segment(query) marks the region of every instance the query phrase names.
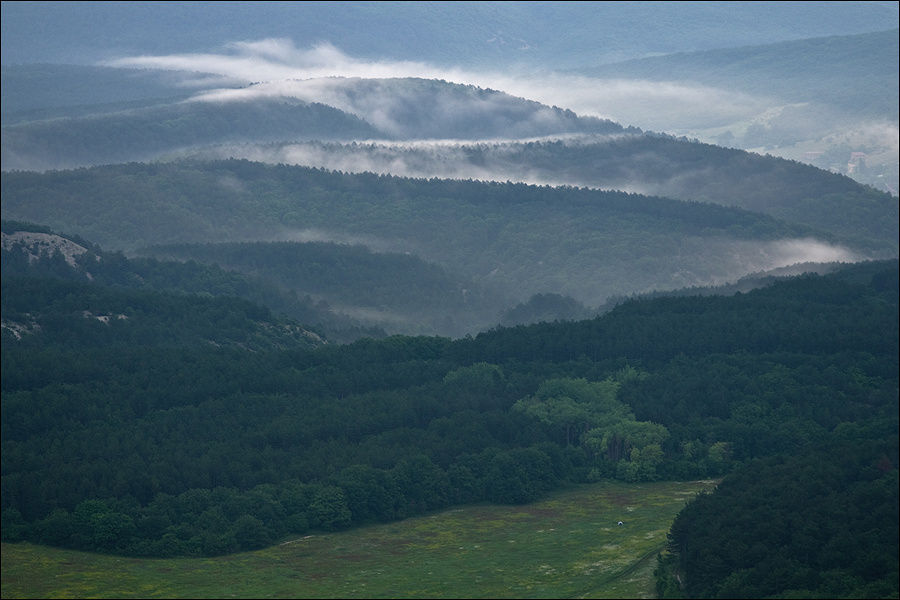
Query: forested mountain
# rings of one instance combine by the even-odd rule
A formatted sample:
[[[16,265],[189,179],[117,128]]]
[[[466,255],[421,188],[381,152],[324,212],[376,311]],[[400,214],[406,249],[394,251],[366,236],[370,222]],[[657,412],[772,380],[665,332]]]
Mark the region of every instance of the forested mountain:
[[[625,130],[618,124],[593,117],[580,117],[566,110],[515,97],[497,91],[439,81],[412,78],[390,79],[329,78],[258,83],[238,89],[216,89],[176,103],[161,103],[121,110],[117,105],[79,106],[74,112],[86,115],[32,120],[3,126],[3,170],[62,168],[149,159],[207,145],[234,142],[269,142],[273,141],[460,138],[517,138],[576,133],[618,133]],[[18,68],[10,73],[27,80]]]
[[[589,305],[599,305],[610,295],[724,282],[752,272],[809,260],[808,253],[824,253],[838,260],[853,253],[811,238],[828,239],[815,230],[733,208],[618,192],[448,180],[417,180],[367,174],[343,174],[298,167],[272,166],[240,161],[120,165],[51,173],[3,173],[3,218],[38,222],[97,241],[105,248],[128,250],[150,245],[189,242],[313,239],[363,243],[375,249],[410,252],[473,280],[481,286],[492,286],[522,301],[537,293],[562,293]]]
[[[48,11],[40,6],[4,5],[3,126],[28,120],[139,109],[202,91],[252,86],[254,93],[332,104],[318,92],[333,94],[327,78],[378,81],[422,79],[476,85],[629,125],[782,156],[839,172],[896,195],[898,189],[897,124],[897,11],[893,3],[692,4],[560,5],[529,2],[469,5],[381,3],[378,7],[348,3],[288,7],[227,5],[203,8],[132,4],[126,9],[85,5]],[[472,102],[467,110],[398,88],[385,95],[372,90],[383,82],[364,85],[369,99],[334,98],[367,113],[354,115],[393,135],[486,138],[527,135],[516,120],[502,120],[507,131],[497,131],[497,120],[482,133],[460,114],[472,119],[483,108]],[[5,168],[68,167],[107,161],[95,136],[87,135],[84,146],[69,146],[66,161],[20,155],[19,148],[7,147]],[[33,151],[44,144],[30,137],[67,139],[45,123],[32,132],[29,126],[11,136]],[[118,155],[118,161],[142,159],[145,154]],[[116,26],[97,31],[114,13]],[[128,134],[117,116],[117,136]],[[390,124],[373,122],[391,112]],[[26,35],[39,22],[42,34]],[[73,45],[60,55],[57,44]],[[221,38],[238,29],[242,32],[229,39]],[[74,30],[96,30],[73,37]],[[437,49],[437,39],[451,46]],[[166,33],[150,36],[154,27]]]
[[[689,503],[672,527],[655,575],[662,597],[895,597],[900,593],[898,523],[900,308],[900,209],[897,202],[898,16],[896,2],[667,3],[426,2],[256,3],[2,3],[2,167],[0,504],[2,538],[126,556],[214,556],[261,548],[294,536],[398,519],[466,503],[528,503],[555,489],[594,481],[721,480],[719,487]]]
[[[320,335],[293,322],[275,318],[268,309],[228,295],[212,296],[208,290],[241,285],[233,277],[209,268],[200,270],[148,261],[133,264],[122,256],[99,252],[92,245],[67,239],[47,231],[26,231],[35,228],[4,222],[2,261],[2,343],[29,346],[68,343],[84,348],[141,346],[184,347],[200,346],[235,347],[257,350],[284,347],[313,347],[325,343]],[[195,287],[206,293],[202,296],[184,293],[183,288]]]
[[[120,253],[104,252],[97,246],[80,238],[58,235],[48,228],[31,224],[3,221],[2,257],[4,288],[14,280],[31,291],[15,304],[3,305],[12,311],[8,317],[4,312],[3,333],[21,339],[22,334],[43,331],[40,321],[58,319],[66,328],[83,322],[74,317],[94,318],[105,324],[128,319],[127,311],[113,314],[111,306],[142,304],[151,322],[158,326],[158,319],[176,319],[168,335],[175,339],[183,335],[196,340],[198,335],[192,315],[180,313],[222,311],[221,318],[230,310],[264,317],[259,325],[274,332],[269,343],[279,343],[278,337],[288,332],[301,334],[307,344],[323,343],[322,337],[335,342],[351,341],[362,336],[384,337],[384,332],[343,314],[335,312],[325,303],[269,283],[194,262],[170,262],[147,258],[127,258]],[[221,343],[216,332],[208,328],[200,339],[213,343]],[[161,311],[151,307],[155,304],[168,304],[168,309]],[[54,304],[60,294],[68,297],[61,305]],[[289,336],[282,341],[293,345],[298,341]],[[295,323],[274,318],[284,314]],[[133,329],[134,322],[118,324]],[[19,293],[10,291],[10,303]],[[36,304],[29,310],[28,301]],[[212,303],[212,297],[223,298]]]
[[[325,103],[360,117],[379,129],[385,137],[404,139],[462,139],[521,138],[572,133],[619,133],[624,130],[622,126],[607,119],[579,116],[569,110],[545,105],[496,90],[432,79],[416,78],[352,78],[331,77],[299,80],[279,80],[259,83],[243,89],[214,90],[197,96],[198,101],[252,98],[287,97]]]
[[[500,310],[509,303],[509,299],[500,294],[484,290],[470,280],[454,276],[441,267],[408,254],[374,253],[363,246],[320,242],[255,242],[250,243],[186,244],[171,246],[154,246],[139,250],[139,254],[165,259],[191,260],[243,273],[302,296],[311,296],[340,312],[352,315],[362,321],[382,326],[391,332],[439,334],[458,337],[496,324]]]
[[[500,329],[463,340],[399,337],[310,350],[257,351],[190,345],[159,347],[154,343],[82,343],[92,332],[74,330],[66,336],[5,338],[2,348],[3,434],[3,537],[137,555],[217,554],[266,545],[286,534],[392,519],[465,501],[525,502],[556,486],[608,477],[629,481],[715,476],[750,468],[743,481],[762,482],[752,476],[756,458],[801,457],[827,443],[856,443],[865,469],[869,488],[859,488],[873,514],[890,513],[896,494],[897,453],[898,264],[894,261],[845,267],[828,276],[801,276],[735,297],[694,297],[631,301],[593,320]],[[830,553],[833,569],[852,568],[860,585],[892,586],[890,577],[851,566],[856,557]],[[819,477],[794,474],[796,494],[818,495]],[[18,284],[3,289],[4,312],[18,301],[29,287]],[[809,503],[780,505],[785,518],[801,519]],[[816,533],[827,544],[842,548],[837,528]],[[896,554],[897,537],[877,543]]]
[[[615,189],[742,208],[834,234],[871,249],[882,248],[897,251],[899,205],[895,199],[843,176],[792,161],[665,136],[649,134],[605,135],[528,142],[395,144],[385,142],[344,144],[315,142],[265,145],[225,146],[206,150],[199,155],[218,158],[235,157],[272,163],[295,164],[353,172],[389,173],[412,177],[434,177],[509,181]]]
[[[69,118],[42,120],[4,127],[2,154],[4,169],[48,169],[156,158],[164,154],[212,143],[276,140],[287,138],[308,139],[347,139],[380,137],[379,131],[356,117],[326,105],[263,99],[253,102],[206,103],[187,101]]]
[[[379,326],[392,333],[423,332],[457,336],[486,329],[498,323],[502,326],[585,319],[629,300],[627,296],[613,296],[601,307],[592,309],[571,298],[552,293],[538,294],[511,307],[509,298],[481,289],[473,283],[450,275],[446,270],[407,254],[375,253],[362,246],[321,242],[275,242],[187,244],[141,248],[133,258],[103,250],[78,236],[61,236],[46,227],[26,223],[3,221],[3,277],[54,279],[183,295],[228,296],[246,299],[312,327],[329,341],[348,342],[364,336],[385,337]],[[838,263],[806,263],[749,275],[733,283],[712,287],[695,287],[642,294],[642,298],[669,296],[731,295],[767,286],[780,279],[803,273],[829,273],[843,266]],[[4,322],[10,334],[32,331],[26,320]]]

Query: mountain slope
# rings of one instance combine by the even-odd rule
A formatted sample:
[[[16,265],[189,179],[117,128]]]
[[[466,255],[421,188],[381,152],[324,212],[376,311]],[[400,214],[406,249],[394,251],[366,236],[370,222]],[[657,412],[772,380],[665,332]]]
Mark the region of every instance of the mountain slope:
[[[314,234],[321,240],[359,241],[393,251],[412,252],[471,278],[481,285],[494,285],[521,300],[542,292],[565,293],[590,306],[602,303],[609,295],[722,282],[752,272],[810,259],[806,252],[821,250],[835,260],[853,255],[845,249],[809,239],[816,231],[761,215],[726,207],[597,190],[439,180],[420,180],[324,172],[300,167],[270,166],[240,161],[114,166],[55,173],[3,173],[3,218],[41,222],[94,239],[107,247],[126,250],[158,243],[271,240]]]
[[[824,231],[868,248],[896,253],[899,234],[898,202],[886,193],[873,190],[846,177],[792,161],[664,136],[630,134],[605,136],[579,136],[561,140],[485,143],[361,143],[347,144],[313,142],[264,145],[231,145],[203,150],[197,156],[217,158],[236,157],[278,164],[294,164],[352,172],[368,171],[414,177],[432,177],[510,181],[556,185],[571,185],[615,189],[742,208]]]
[[[222,311],[236,310],[264,316],[259,324],[246,323],[248,330],[268,330],[269,343],[288,343],[288,338],[279,341],[279,336],[291,331],[302,335],[309,345],[321,344],[323,335],[333,342],[346,342],[364,335],[382,337],[383,332],[330,309],[324,304],[257,279],[227,272],[217,267],[144,258],[129,259],[118,253],[106,252],[79,237],[58,235],[48,228],[25,223],[3,221],[2,244],[3,279],[24,282],[25,289],[44,290],[27,300],[15,300],[21,293],[11,288],[8,307],[19,314],[19,318],[7,320],[4,316],[4,332],[21,341],[23,332],[34,333],[41,329],[35,316],[47,311],[57,313],[68,328],[77,310],[71,306],[64,310],[42,306],[54,295],[67,295],[86,305],[81,309],[85,318],[92,316],[103,322],[127,319],[129,310],[119,310],[114,317],[112,306],[152,305],[155,298],[168,308],[143,309],[151,323],[171,318],[178,311],[212,311],[203,303],[218,302]],[[194,324],[179,323],[177,327],[187,329],[187,340],[196,335]],[[99,299],[98,308],[90,308],[91,299]],[[217,340],[217,335],[207,332],[211,340]],[[173,340],[184,332],[173,332]],[[286,320],[274,315],[286,315]],[[193,297],[197,306],[190,305]]]
[[[329,77],[303,80],[278,80],[260,83],[241,89],[213,90],[197,96],[198,100],[223,101],[233,99],[288,97],[313,102],[321,102],[358,116],[370,123],[391,138],[409,139],[450,138],[454,139],[517,138],[574,133],[620,133],[624,127],[611,121],[592,117],[580,117],[571,111],[545,105],[496,90],[432,79],[412,78],[387,78]]]
[[[375,253],[362,246],[321,242],[257,242],[250,243],[186,244],[171,246],[153,246],[139,250],[139,254],[163,259],[188,260],[217,265],[303,296],[311,296],[335,310],[395,333],[433,333],[456,337],[495,325],[500,310],[509,302],[504,296],[484,290],[473,282],[453,275],[443,268],[408,254]]]
[[[323,104],[261,100],[253,102],[207,103],[183,102],[77,117],[36,121],[3,127],[2,155],[3,169],[46,169],[151,159],[163,154],[212,143],[293,139],[348,139],[378,137],[379,132],[358,118]]]
[[[703,109],[663,112],[669,120],[656,118],[650,110],[641,118],[626,107],[616,118],[651,128],[672,131],[725,145],[787,157],[850,176],[858,181],[897,195],[900,164],[897,142],[900,34],[895,30],[789,41],[775,44],[673,54],[594,67],[579,73],[611,80],[626,88],[630,85],[650,89],[669,86],[706,89],[706,95],[722,93],[739,103],[739,98],[753,98],[757,107],[718,122],[706,117]],[[680,114],[689,115],[677,126]],[[698,97],[699,108],[707,101]]]
[[[756,458],[804,454],[825,440],[842,437],[868,448],[867,431],[897,443],[897,261],[850,266],[825,277],[803,275],[734,297],[672,298],[626,302],[598,319],[499,329],[462,340],[401,336],[309,350],[250,352],[189,346],[164,347],[86,343],[89,330],[43,344],[2,343],[3,537],[98,551],[149,556],[224,554],[264,546],[299,534],[398,519],[455,504],[479,502],[524,503],[566,484],[612,478],[631,482],[714,477],[742,468]],[[791,484],[815,493],[817,479],[800,472]],[[889,456],[874,477],[896,472],[896,456]],[[879,492],[869,498],[879,507],[891,498]],[[857,557],[837,554],[838,563],[853,563]],[[793,503],[794,516],[805,508]]]
[[[2,153],[3,170],[62,168],[149,159],[210,144],[307,140],[335,140],[451,138],[468,139],[495,138],[516,138],[575,133],[618,133],[625,130],[616,123],[592,117],[579,117],[570,111],[548,106],[492,90],[426,79],[388,79],[329,78],[258,83],[246,87],[209,90],[186,101],[119,110],[115,105],[97,105],[87,115],[29,121],[3,126]]]

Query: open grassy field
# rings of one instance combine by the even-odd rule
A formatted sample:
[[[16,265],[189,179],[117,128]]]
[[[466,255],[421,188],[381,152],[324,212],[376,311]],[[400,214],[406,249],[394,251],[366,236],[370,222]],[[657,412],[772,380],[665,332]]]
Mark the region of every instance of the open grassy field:
[[[307,535],[261,551],[204,559],[135,559],[53,549],[23,543],[2,545],[2,598],[142,598],[165,597],[200,598],[392,598],[415,597],[452,598],[645,598],[654,596],[653,570],[670,524],[681,507],[700,490],[713,488],[712,481],[629,484],[605,482],[558,492],[537,503],[520,506],[473,505],[394,523],[375,525],[344,532]]]

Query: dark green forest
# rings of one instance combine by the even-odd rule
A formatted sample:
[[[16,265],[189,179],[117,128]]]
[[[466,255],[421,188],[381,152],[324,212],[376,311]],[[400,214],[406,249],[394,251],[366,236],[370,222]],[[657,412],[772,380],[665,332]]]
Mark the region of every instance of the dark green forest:
[[[843,423],[827,439],[800,452],[791,452],[754,460],[725,478],[714,493],[700,495],[679,514],[669,533],[670,554],[657,571],[661,597],[722,598],[792,597],[797,598],[895,598],[898,590],[898,484],[896,464],[898,448],[896,423],[885,422]],[[684,589],[676,584],[675,574],[680,574]]]
[[[512,302],[506,297],[409,254],[375,253],[360,245],[313,242],[272,242],[170,245],[140,249],[137,256],[127,258],[120,252],[107,252],[77,236],[69,236],[84,252],[72,258],[73,264],[45,250],[51,242],[21,238],[2,251],[6,275],[49,276],[78,281],[91,281],[113,286],[217,296],[236,296],[267,307],[276,315],[282,315],[310,326],[333,342],[348,342],[363,336],[384,337],[380,324],[394,333],[437,334],[457,337],[495,325],[501,310]],[[49,228],[3,220],[4,233],[31,232],[54,234]],[[544,311],[541,316],[546,320],[573,316],[560,307],[560,311]],[[586,309],[578,317],[588,316]]]
[[[828,529],[814,533],[830,550],[808,556],[809,541],[785,546],[778,556],[805,565],[803,578],[758,584],[767,595],[820,589],[846,596],[896,591],[896,569],[885,572],[877,554],[897,556],[897,538],[875,531],[862,542],[846,538],[884,513],[896,515],[898,352],[898,266],[896,261],[850,265],[826,276],[804,275],[736,296],[679,297],[629,300],[595,319],[500,328],[462,339],[394,336],[339,345],[312,345],[299,328],[285,333],[268,310],[237,299],[181,294],[53,275],[46,260],[6,270],[10,253],[4,253],[2,375],[2,538],[137,556],[215,555],[266,546],[286,535],[386,521],[469,502],[523,503],[559,487],[608,478],[630,481],[729,476],[710,498],[737,506],[765,496],[767,509],[747,513],[747,520],[801,523],[812,505],[822,518],[854,503],[867,507],[830,520]],[[735,531],[725,525],[698,533],[688,519],[712,519],[686,511],[672,531],[670,563],[660,570],[661,587],[677,573],[690,595],[721,595],[764,565],[745,561],[777,543],[766,537],[778,528],[757,526],[741,530],[744,562],[722,564],[689,552],[702,532],[704,548],[732,542]],[[810,502],[784,503],[756,473],[770,471],[775,482],[793,460],[809,464],[790,484]],[[818,452],[840,452],[843,461],[822,473],[814,468]],[[872,557],[838,561],[842,549],[863,543]],[[849,486],[831,484],[849,478],[860,483]]]
[[[1,254],[4,277],[45,278],[84,283],[90,282],[111,288],[111,293],[121,295],[134,294],[134,289],[164,293],[164,299],[174,294],[199,296],[200,302],[215,297],[224,297],[226,302],[238,298],[268,309],[272,316],[281,316],[302,324],[304,329],[334,342],[347,342],[363,337],[385,337],[385,332],[377,327],[367,326],[345,314],[334,311],[326,302],[253,276],[226,271],[215,265],[207,265],[190,260],[183,262],[160,260],[149,257],[126,258],[121,252],[107,252],[77,236],[58,236],[49,228],[21,222],[3,221],[3,233],[29,232],[50,234],[57,240],[68,240],[81,248],[81,253],[72,257],[71,265],[60,252],[53,252],[54,242],[22,239],[5,244]],[[21,309],[28,313],[29,307],[23,302]],[[66,287],[60,282],[54,282],[60,290]],[[104,301],[110,304],[108,296]]]

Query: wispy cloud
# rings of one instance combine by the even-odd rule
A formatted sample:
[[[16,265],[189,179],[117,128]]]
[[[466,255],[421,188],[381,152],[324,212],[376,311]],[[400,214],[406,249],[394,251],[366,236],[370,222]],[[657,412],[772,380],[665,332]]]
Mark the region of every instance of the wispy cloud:
[[[454,68],[444,68],[417,61],[376,61],[353,58],[330,43],[321,43],[306,49],[297,48],[291,40],[274,38],[255,41],[234,42],[224,47],[221,53],[189,54],[126,57],[107,62],[108,66],[164,69],[211,73],[252,82],[267,82],[250,90],[224,90],[203,96],[204,100],[248,98],[261,95],[296,97],[307,101],[311,99],[314,88],[284,82],[288,80],[307,80],[332,77],[359,78],[416,78],[437,79],[497,90],[550,105],[571,109],[579,114],[611,119],[624,124],[659,130],[686,129],[702,125],[706,127],[754,116],[766,108],[767,100],[727,90],[675,82],[657,82],[592,78],[573,74],[538,72],[479,72]],[[321,86],[318,91],[325,92],[328,86]],[[328,97],[314,98],[324,102]]]
[[[280,38],[270,38],[257,41],[234,42],[226,45],[221,53],[197,53],[125,57],[105,62],[106,66],[147,68],[190,71],[218,74],[242,79],[249,82],[269,81],[284,79],[304,79],[337,76],[344,77],[386,78],[391,77],[431,77],[436,70],[424,63],[409,61],[364,61],[351,57],[329,43],[321,43],[304,50],[296,47],[291,40]]]
[[[800,263],[854,262],[863,259],[860,255],[843,246],[831,244],[812,238],[796,238],[771,242],[761,247],[758,254],[759,262],[756,266],[761,270],[768,270]]]
[[[508,156],[518,150],[521,143],[552,141],[575,145],[604,143],[626,137],[631,134],[595,135],[573,134],[569,135],[515,139],[481,139],[477,143],[455,139],[440,139],[401,141],[372,141],[357,143],[341,143],[301,142],[282,144],[226,144],[203,149],[198,155],[209,158],[241,158],[258,162],[299,165],[353,173],[370,172],[420,178],[444,178],[489,181],[510,181],[538,185],[573,185],[598,189],[614,189],[637,193],[658,192],[660,184],[652,187],[615,180],[602,182],[574,179],[572,174],[554,176],[553,171],[524,163]]]

